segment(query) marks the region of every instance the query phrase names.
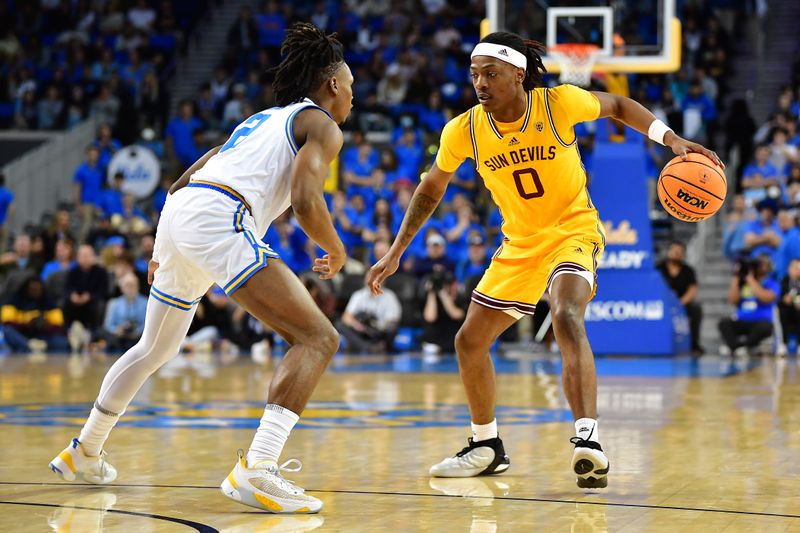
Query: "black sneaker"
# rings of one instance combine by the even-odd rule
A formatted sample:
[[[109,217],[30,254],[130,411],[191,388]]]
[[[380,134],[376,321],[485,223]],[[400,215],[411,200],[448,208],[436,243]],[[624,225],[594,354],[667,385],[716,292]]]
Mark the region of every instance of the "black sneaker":
[[[607,488],[607,475],[609,471],[610,464],[599,443],[578,437],[574,437],[569,440],[575,445],[572,461],[572,466],[574,473],[578,476],[576,481],[579,488]]]
[[[429,474],[434,477],[471,477],[485,475],[499,474],[506,471],[510,465],[510,461],[505,452],[502,440],[498,437],[491,439],[475,442],[470,437],[468,441],[469,445],[452,457],[447,458],[430,468]]]

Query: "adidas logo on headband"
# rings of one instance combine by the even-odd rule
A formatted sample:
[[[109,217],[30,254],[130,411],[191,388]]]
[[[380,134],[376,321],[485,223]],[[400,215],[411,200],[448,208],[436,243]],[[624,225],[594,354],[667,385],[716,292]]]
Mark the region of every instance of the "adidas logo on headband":
[[[524,54],[506,45],[500,45],[493,43],[481,42],[476,45],[471,54],[471,57],[480,56],[487,56],[494,57],[503,61],[511,64],[519,68],[527,69],[527,59]]]

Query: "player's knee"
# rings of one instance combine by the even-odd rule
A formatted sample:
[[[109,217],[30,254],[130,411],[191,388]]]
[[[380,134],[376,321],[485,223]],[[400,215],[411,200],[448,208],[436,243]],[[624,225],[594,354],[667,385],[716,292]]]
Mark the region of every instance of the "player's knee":
[[[455,337],[454,344],[459,359],[463,361],[482,355],[483,350],[482,347],[485,341],[478,335],[472,333],[462,328],[457,333]]]
[[[583,313],[585,308],[578,303],[573,301],[560,302],[552,309],[554,326],[558,329],[563,332],[576,334],[583,330],[584,318]]]
[[[318,332],[313,337],[312,343],[316,345],[319,352],[329,358],[333,356],[339,348],[340,340],[340,336],[338,331],[330,324],[326,326],[319,328]]]

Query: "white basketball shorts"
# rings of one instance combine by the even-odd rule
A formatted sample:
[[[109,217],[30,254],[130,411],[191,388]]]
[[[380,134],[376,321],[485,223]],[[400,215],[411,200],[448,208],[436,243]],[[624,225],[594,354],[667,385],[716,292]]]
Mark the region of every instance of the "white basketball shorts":
[[[193,182],[168,197],[158,225],[153,255],[159,264],[151,290],[151,295],[163,303],[184,310],[190,310],[202,297],[212,284],[217,284],[228,295],[240,287],[254,274],[267,265],[268,258],[279,258],[278,254],[256,236],[255,223],[247,203],[238,193],[227,187],[207,182]]]

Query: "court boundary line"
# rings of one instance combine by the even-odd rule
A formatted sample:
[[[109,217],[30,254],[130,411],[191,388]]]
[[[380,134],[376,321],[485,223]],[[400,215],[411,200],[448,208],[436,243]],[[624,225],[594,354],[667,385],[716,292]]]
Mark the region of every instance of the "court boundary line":
[[[219,530],[211,526],[197,522],[189,520],[150,513],[132,511],[110,508],[107,509],[81,506],[19,501],[21,502],[7,501],[0,501],[0,505],[15,505],[45,507],[84,510],[113,513],[147,518],[180,524],[194,529],[200,533],[219,533]]]
[[[507,501],[534,502],[602,506],[664,510],[670,510],[717,513],[781,518],[800,519],[800,515],[737,510],[645,504],[614,502],[602,502],[573,500],[549,498],[501,496],[469,496],[470,499],[483,499]],[[306,492],[311,492],[335,494],[376,495],[416,497],[466,498],[460,495],[425,493],[378,491],[342,490],[332,489],[306,489]],[[219,486],[181,485],[157,484],[117,484],[102,486],[108,488],[166,488],[189,489],[218,490]],[[87,483],[23,482],[0,481],[0,485],[49,486],[98,487],[99,485]],[[0,500],[0,504],[7,503]],[[35,504],[39,505],[51,505],[49,504]],[[602,496],[602,492],[597,494]]]

